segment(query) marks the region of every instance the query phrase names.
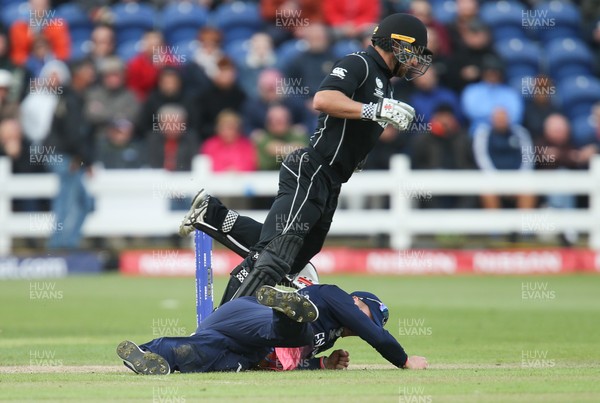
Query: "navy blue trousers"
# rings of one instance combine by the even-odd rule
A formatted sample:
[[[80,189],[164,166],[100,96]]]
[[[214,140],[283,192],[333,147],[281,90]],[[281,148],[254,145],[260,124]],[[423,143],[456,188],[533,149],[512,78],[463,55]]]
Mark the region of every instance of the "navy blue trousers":
[[[298,323],[289,319],[285,315],[259,304],[254,297],[241,297],[224,304],[201,323],[194,335],[187,337],[161,337],[139,346],[144,349],[158,354],[165,358],[173,371],[190,372],[239,371],[255,367],[275,347],[298,347],[311,345],[313,338],[313,329],[309,323]]]

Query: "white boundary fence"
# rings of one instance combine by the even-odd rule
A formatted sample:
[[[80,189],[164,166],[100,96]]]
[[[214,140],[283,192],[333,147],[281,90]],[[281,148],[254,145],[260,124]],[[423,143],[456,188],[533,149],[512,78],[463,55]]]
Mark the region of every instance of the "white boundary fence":
[[[375,195],[390,195],[391,209],[343,209],[336,212],[330,234],[359,235],[390,234],[394,249],[410,248],[412,236],[417,234],[456,233],[486,234],[504,232],[558,232],[569,229],[590,234],[590,248],[600,250],[600,156],[596,157],[587,171],[534,171],[530,172],[508,171],[485,173],[478,171],[410,171],[409,160],[404,156],[394,156],[390,171],[367,171],[356,174],[342,188],[342,196],[349,200]],[[94,175],[88,179],[88,188],[95,198],[95,211],[88,216],[83,229],[86,236],[160,236],[176,233],[183,211],[171,211],[169,207],[170,199],[193,195],[203,186],[216,196],[273,196],[277,189],[277,172],[233,173],[211,173],[208,159],[200,156],[194,160],[192,172],[172,173],[161,170],[96,170]],[[53,174],[12,174],[9,159],[0,157],[0,255],[10,254],[13,237],[48,237],[54,225],[51,213],[12,213],[10,199],[15,198],[51,198],[58,190],[58,180]],[[585,194],[590,196],[590,208],[583,210],[503,210],[493,211],[478,209],[442,210],[414,208],[415,198],[436,195],[478,195],[485,193],[511,194],[530,193],[541,195],[551,193]],[[262,222],[267,211],[239,211]]]

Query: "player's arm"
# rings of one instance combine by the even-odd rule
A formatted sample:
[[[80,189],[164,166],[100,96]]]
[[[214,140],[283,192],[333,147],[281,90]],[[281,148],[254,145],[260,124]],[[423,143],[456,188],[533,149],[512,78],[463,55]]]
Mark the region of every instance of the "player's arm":
[[[348,351],[339,349],[334,351],[328,356],[324,356],[301,360],[296,369],[301,370],[309,370],[326,369],[328,370],[345,369],[349,366],[349,355]]]
[[[316,93],[313,99],[313,107],[317,110],[331,116],[343,119],[362,119],[362,109],[364,104],[353,100],[347,96],[342,92],[338,90],[321,90]]]
[[[411,369],[422,368],[426,368],[426,362],[423,357],[411,356],[410,359],[398,341],[388,332],[384,329],[378,326],[356,306],[350,296],[336,286],[331,286],[323,295],[331,310],[341,324],[363,339],[380,353],[384,358],[397,367]]]
[[[367,63],[363,56],[357,55],[348,55],[335,65],[331,72],[323,81],[313,100],[313,107],[317,110],[333,117],[344,119],[359,119],[392,124],[401,130],[405,130],[410,124],[414,118],[415,112],[411,106],[402,102],[388,98],[380,98],[377,102],[367,103],[358,102],[352,99],[353,95],[357,89],[363,85],[368,78],[368,72]]]

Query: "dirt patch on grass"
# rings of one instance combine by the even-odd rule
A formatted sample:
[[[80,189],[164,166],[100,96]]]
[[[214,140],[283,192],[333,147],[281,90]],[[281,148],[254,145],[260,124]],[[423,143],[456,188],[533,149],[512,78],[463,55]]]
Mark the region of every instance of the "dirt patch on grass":
[[[116,366],[87,365],[77,366],[58,365],[54,366],[0,366],[0,374],[18,374],[51,373],[130,373],[131,371],[124,366],[114,365]],[[429,370],[481,370],[506,369],[522,369],[521,363],[504,363],[500,364],[430,364]],[[348,369],[351,370],[399,370],[391,364],[351,364]],[[556,367],[565,368],[597,368],[592,364],[580,364],[576,365],[562,365]]]
[[[123,366],[77,366],[56,365],[52,366],[0,366],[0,374],[22,374],[31,373],[29,374],[38,373],[113,373],[130,372],[130,370]]]

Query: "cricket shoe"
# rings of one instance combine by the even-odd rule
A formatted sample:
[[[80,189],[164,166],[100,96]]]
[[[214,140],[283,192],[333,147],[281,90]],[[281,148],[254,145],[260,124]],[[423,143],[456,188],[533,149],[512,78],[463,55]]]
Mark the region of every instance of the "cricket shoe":
[[[170,372],[170,367],[167,361],[161,356],[155,353],[144,351],[139,348],[136,344],[127,340],[120,343],[117,348],[117,354],[123,361],[124,365],[137,374],[150,375],[168,375]]]
[[[196,195],[192,201],[190,208],[184,217],[179,228],[179,235],[182,237],[188,237],[195,229],[194,224],[200,223],[204,223],[204,217],[207,211],[210,195],[202,188]]]
[[[266,285],[260,288],[257,292],[257,301],[261,304],[283,313],[291,319],[298,322],[312,322],[318,319],[319,313],[318,309],[315,304],[306,297],[294,291],[285,291]]]

